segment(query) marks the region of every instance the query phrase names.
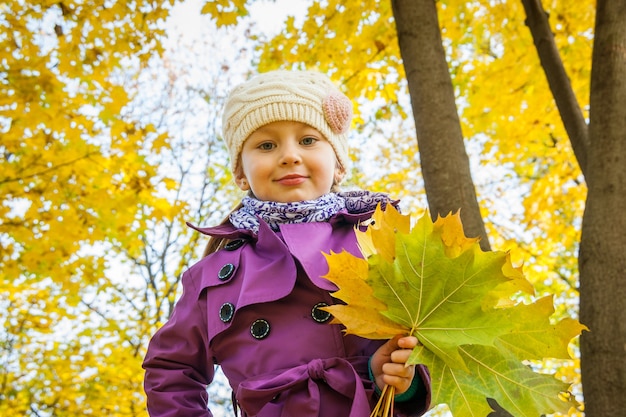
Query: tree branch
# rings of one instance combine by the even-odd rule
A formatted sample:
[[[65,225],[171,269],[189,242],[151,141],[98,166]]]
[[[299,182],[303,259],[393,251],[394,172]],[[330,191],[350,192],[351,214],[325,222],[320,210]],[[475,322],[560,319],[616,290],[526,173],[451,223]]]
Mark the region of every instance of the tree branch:
[[[525,23],[529,28],[550,88],[554,98],[566,131],[569,137],[575,155],[582,172],[585,176],[589,143],[588,128],[566,72],[554,39],[548,20],[548,15],[543,8],[540,0],[522,0],[527,17]]]
[[[65,166],[71,165],[82,159],[88,158],[92,155],[96,154],[98,152],[94,151],[86,154],[82,156],[69,161],[68,161],[29,175],[21,177],[7,178],[0,180],[0,185],[12,182],[15,182],[36,177],[42,175],[44,175],[48,173],[61,168]]]

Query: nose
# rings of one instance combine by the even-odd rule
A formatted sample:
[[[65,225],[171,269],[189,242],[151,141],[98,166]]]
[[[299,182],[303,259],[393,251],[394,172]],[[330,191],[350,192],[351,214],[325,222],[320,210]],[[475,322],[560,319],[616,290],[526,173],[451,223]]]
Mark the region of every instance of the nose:
[[[298,164],[302,162],[301,156],[297,144],[292,143],[290,142],[283,145],[282,150],[280,157],[280,164],[285,165]]]

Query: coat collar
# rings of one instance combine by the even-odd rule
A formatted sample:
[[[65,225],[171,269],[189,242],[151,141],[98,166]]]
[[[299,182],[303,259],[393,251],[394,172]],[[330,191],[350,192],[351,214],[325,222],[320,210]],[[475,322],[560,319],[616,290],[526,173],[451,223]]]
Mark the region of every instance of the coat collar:
[[[230,222],[221,225],[209,227],[200,227],[186,221],[187,226],[203,234],[217,238],[234,239],[238,239],[242,238],[254,240],[258,240],[258,235],[250,230],[240,229],[235,228]],[[358,225],[372,217],[373,211],[355,214],[349,213],[344,209],[331,217],[328,222],[333,226],[340,224],[349,224]],[[260,225],[260,229],[259,233],[263,234],[264,229],[271,230],[268,224],[259,217]]]

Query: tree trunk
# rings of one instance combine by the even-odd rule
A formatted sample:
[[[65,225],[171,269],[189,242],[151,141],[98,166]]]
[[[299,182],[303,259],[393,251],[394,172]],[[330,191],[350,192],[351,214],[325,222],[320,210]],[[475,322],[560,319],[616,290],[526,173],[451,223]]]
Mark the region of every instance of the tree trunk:
[[[482,250],[489,250],[490,247],[470,171],[469,160],[465,148],[456,106],[454,92],[443,46],[435,1],[431,0],[391,0],[396,25],[400,50],[406,74],[415,122],[421,164],[430,213],[433,219],[440,215],[444,216],[460,209],[466,235],[470,237],[480,237]]]
[[[587,417],[623,416],[626,409],[626,314],[626,216],[624,212],[626,205],[626,24],[626,0],[598,0],[597,5],[591,83],[589,137],[590,144],[585,177],[588,188],[588,193],[583,221],[579,260],[581,289],[580,294],[580,319],[591,329],[581,336],[581,365],[585,402],[585,413]]]

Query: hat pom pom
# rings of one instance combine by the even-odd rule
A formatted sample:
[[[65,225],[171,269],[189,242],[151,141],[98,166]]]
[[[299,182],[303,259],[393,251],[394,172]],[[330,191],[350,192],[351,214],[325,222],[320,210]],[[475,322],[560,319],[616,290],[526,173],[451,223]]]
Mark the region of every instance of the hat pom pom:
[[[352,102],[344,95],[337,92],[332,92],[324,98],[322,105],[325,119],[334,134],[342,134],[348,131],[352,117]]]

